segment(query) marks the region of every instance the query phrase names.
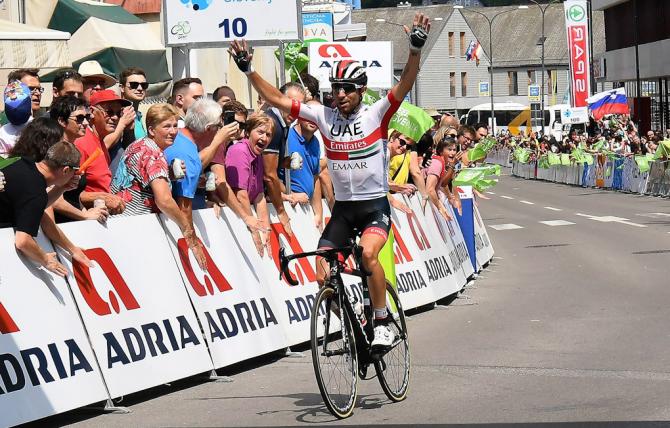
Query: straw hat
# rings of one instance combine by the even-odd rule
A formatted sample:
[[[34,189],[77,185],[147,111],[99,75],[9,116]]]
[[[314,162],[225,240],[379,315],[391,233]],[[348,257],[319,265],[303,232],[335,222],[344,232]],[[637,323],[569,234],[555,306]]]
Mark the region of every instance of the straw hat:
[[[99,62],[95,60],[89,60],[81,63],[78,70],[84,80],[88,78],[96,78],[105,80],[104,87],[109,88],[117,83],[117,80],[115,78],[105,74]]]

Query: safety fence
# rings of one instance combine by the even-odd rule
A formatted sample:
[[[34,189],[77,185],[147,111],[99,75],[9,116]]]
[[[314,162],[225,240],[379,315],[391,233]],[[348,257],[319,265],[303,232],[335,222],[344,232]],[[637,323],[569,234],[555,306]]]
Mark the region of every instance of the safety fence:
[[[488,163],[497,164],[506,167],[512,167],[511,150],[506,147],[495,147],[487,154],[486,161]]]
[[[63,232],[86,253],[93,263],[92,268],[73,261],[40,233],[38,243],[48,252],[55,252],[71,273],[64,279],[34,266],[15,251],[13,229],[0,229],[0,426],[11,426],[102,401],[112,404],[111,399],[212,370],[308,341],[310,332],[309,319],[317,289],[314,260],[300,260],[290,268],[300,285],[292,286],[280,279],[278,253],[280,246],[293,253],[315,249],[319,236],[311,208],[286,206],[294,233],[290,238],[272,210],[269,248],[260,256],[244,223],[226,208],[218,219],[211,210],[194,211],[192,220],[206,250],[207,272],[200,271],[176,225],[160,214],[109,219],[104,226],[92,221],[62,224]],[[472,275],[493,258],[493,249],[476,206],[465,238],[457,220],[447,221],[430,206],[423,212],[420,198],[395,195],[412,208],[412,214],[392,211],[397,287],[406,310],[428,304],[460,291]],[[359,278],[344,275],[345,284],[356,300],[363,299]],[[476,257],[472,263],[466,241],[474,242]]]
[[[527,179],[535,179],[587,187],[594,187],[657,196],[670,196],[670,170],[668,161],[655,161],[649,162],[650,167],[649,171],[641,172],[639,166],[632,157],[622,157],[611,159],[603,155],[596,156],[592,165],[572,163],[568,165],[556,165],[541,169],[536,161],[525,163],[514,161],[512,167],[512,175]]]

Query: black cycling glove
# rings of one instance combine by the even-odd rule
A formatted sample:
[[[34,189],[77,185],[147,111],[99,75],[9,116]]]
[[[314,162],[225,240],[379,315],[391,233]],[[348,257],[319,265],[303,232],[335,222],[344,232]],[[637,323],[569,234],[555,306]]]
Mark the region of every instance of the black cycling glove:
[[[413,26],[409,34],[409,47],[411,52],[420,52],[424,46],[426,42],[428,37],[428,33],[422,28],[418,26]]]
[[[254,70],[251,63],[251,57],[249,53],[245,49],[233,56],[233,58],[237,66],[243,73],[248,74],[252,73]]]

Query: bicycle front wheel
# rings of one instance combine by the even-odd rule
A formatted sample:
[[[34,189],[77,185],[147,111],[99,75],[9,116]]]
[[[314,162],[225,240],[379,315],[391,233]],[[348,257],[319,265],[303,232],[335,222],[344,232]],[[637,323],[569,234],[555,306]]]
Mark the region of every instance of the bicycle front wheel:
[[[351,415],[356,401],[357,393],[357,361],[356,346],[350,317],[346,309],[342,308],[342,321],[340,317],[340,312],[335,291],[330,287],[322,287],[317,294],[313,308],[311,320],[311,345],[313,365],[318,386],[325,404],[331,413],[338,418],[345,418]]]
[[[396,291],[387,281],[386,285],[387,291],[387,309],[392,320],[388,325],[395,334],[395,340],[391,348],[380,360],[375,362],[375,369],[381,386],[388,398],[395,402],[401,401],[406,398],[409,385],[411,363],[409,342],[405,317],[400,300]]]

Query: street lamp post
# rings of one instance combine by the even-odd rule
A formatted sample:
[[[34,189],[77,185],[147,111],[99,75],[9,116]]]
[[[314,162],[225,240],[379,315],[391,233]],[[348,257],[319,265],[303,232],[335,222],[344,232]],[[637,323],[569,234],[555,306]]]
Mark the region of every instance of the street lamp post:
[[[545,125],[545,100],[544,96],[545,88],[545,44],[546,40],[545,33],[545,15],[546,11],[549,7],[555,0],[552,0],[543,7],[535,0],[528,0],[536,5],[540,9],[542,16],[542,32],[540,41],[541,43],[541,66],[542,70],[541,85],[541,102],[542,116],[541,120],[542,126],[542,133],[544,136],[546,132]]]
[[[485,18],[489,25],[489,46],[490,68],[490,80],[489,84],[491,115],[491,131],[494,136],[495,134],[495,114],[493,90],[493,59],[492,36],[492,26],[495,18],[506,13],[512,12],[518,9],[524,9],[528,7],[520,6],[516,9],[511,9],[502,11],[489,18],[486,14],[470,9],[468,11],[479,15]],[[462,5],[453,6],[454,9],[463,9]]]

